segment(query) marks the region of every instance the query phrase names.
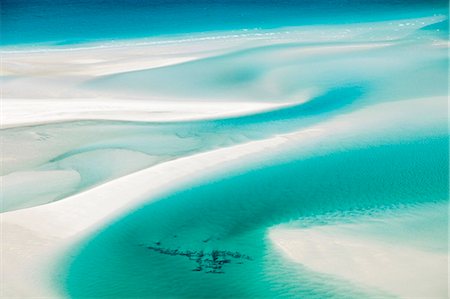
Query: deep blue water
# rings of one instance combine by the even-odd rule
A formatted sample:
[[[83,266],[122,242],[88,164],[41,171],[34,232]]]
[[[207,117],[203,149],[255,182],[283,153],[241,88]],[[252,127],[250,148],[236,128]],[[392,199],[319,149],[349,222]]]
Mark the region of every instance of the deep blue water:
[[[85,42],[129,38],[147,37],[182,33],[263,28],[263,29],[306,24],[344,23],[417,16],[417,14],[430,15],[430,13],[447,13],[448,1],[442,0],[425,1],[421,0],[342,0],[338,1],[324,0],[313,1],[297,0],[272,1],[268,0],[241,0],[235,1],[223,0],[56,0],[1,0],[1,36],[0,45],[12,45],[46,43],[61,45]]]

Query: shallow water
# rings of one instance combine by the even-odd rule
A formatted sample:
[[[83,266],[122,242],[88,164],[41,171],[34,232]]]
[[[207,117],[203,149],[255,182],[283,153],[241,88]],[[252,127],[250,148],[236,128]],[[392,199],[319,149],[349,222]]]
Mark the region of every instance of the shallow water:
[[[282,151],[275,154],[281,158],[262,161],[231,176],[221,176],[181,190],[143,207],[108,227],[80,248],[70,266],[66,283],[69,294],[75,299],[93,296],[106,297],[193,298],[283,298],[322,297],[328,294],[338,298],[349,296],[359,298],[358,289],[344,283],[335,289],[300,267],[285,264],[267,242],[266,234],[268,228],[281,223],[313,216],[320,222],[321,215],[338,212],[365,211],[429,202],[440,202],[449,196],[446,184],[448,177],[448,137],[438,137],[407,142],[355,149],[304,159],[295,152]],[[216,271],[206,262],[196,262],[197,254],[209,254],[215,250],[237,252],[252,259],[221,257],[231,262]],[[195,252],[191,258],[181,255],[189,251]],[[377,290],[365,290],[369,294]],[[350,288],[356,293],[347,293]],[[440,232],[439,238],[446,238]]]
[[[287,140],[281,147],[261,149],[260,153],[215,171],[196,174],[183,183],[173,182],[173,186],[156,197],[143,198],[140,205],[124,212],[73,246],[50,272],[56,288],[69,298],[381,298],[402,297],[402,291],[356,279],[314,263],[314,259],[336,259],[358,264],[345,243],[342,252],[330,252],[307,259],[300,250],[297,257],[280,247],[271,233],[280,229],[311,230],[320,247],[322,227],[352,240],[393,248],[386,260],[408,272],[408,265],[398,258],[402,251],[440,256],[448,253],[448,215],[442,212],[448,204],[449,141],[448,126],[448,4],[441,1],[423,2],[383,1],[344,1],[340,7],[321,0],[309,5],[302,1],[287,1],[275,6],[266,1],[222,2],[158,2],[62,1],[45,13],[53,18],[42,18],[39,12],[47,1],[6,1],[1,12],[8,14],[4,22],[7,34],[2,39],[2,45],[51,43],[46,50],[62,50],[72,43],[78,46],[84,42],[177,34],[183,35],[145,40],[145,44],[173,41],[173,49],[188,45],[190,40],[202,40],[209,55],[185,63],[79,79],[73,91],[92,92],[100,97],[112,94],[125,98],[230,102],[235,106],[242,102],[274,102],[287,105],[267,111],[236,116],[193,121],[145,122],[95,120],[62,122],[2,129],[2,212],[31,207],[59,200],[154,165],[212,150],[275,137]],[[232,36],[233,46],[207,46],[222,35]],[[104,7],[99,16],[71,27],[81,14],[89,15]],[[443,290],[442,267],[430,274]],[[213,30],[251,29],[255,27],[270,29],[220,33]],[[372,267],[362,269],[377,272],[374,265],[362,260]],[[284,29],[275,27],[305,25]],[[313,247],[303,244],[305,252]],[[124,11],[117,8],[127,3]]]
[[[249,139],[259,139],[303,129],[323,130],[327,133],[321,138],[300,139],[283,148],[268,151],[260,157],[182,186],[122,217],[86,240],[70,253],[75,257],[65,261],[63,288],[70,297],[141,298],[326,298],[397,297],[384,289],[356,283],[337,276],[316,272],[299,264],[290,262],[269,239],[269,231],[280,224],[296,223],[296,227],[313,227],[327,223],[359,223],[357,215],[365,215],[375,220],[395,209],[430,205],[437,211],[448,202],[448,145],[447,118],[444,110],[425,111],[413,98],[423,98],[423,107],[432,107],[431,97],[447,94],[447,49],[434,46],[441,36],[418,28],[385,46],[352,52],[345,51],[301,58],[303,45],[265,47],[152,70],[126,73],[100,79],[89,83],[91,88],[139,89],[177,95],[240,98],[274,99],[281,94],[265,92],[264,82],[271,82],[288,97],[302,90],[316,86],[321,89],[306,102],[278,110],[247,116],[208,121],[172,124],[188,129],[184,136],[208,137],[213,132],[217,141],[242,135]],[[426,223],[431,229],[412,238],[408,237],[409,231],[397,223],[393,233],[384,235],[372,228],[362,228],[359,233],[394,246],[396,237],[405,239],[404,245],[432,252],[445,252],[446,230],[436,229],[442,222],[426,222],[426,216],[419,213],[417,223]],[[175,77],[184,83],[173,89],[169,82]],[[387,33],[384,28],[370,33],[370,38]],[[444,97],[436,100],[445,108]],[[439,245],[423,248],[425,243]],[[229,71],[233,76],[222,76]]]

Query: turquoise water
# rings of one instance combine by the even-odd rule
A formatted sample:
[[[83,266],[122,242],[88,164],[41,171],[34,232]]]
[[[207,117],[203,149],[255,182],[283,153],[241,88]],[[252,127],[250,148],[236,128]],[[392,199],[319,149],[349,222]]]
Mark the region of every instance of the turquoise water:
[[[264,112],[206,120],[173,122],[73,121],[7,129],[0,131],[5,141],[20,144],[35,151],[17,151],[14,162],[5,161],[5,174],[23,171],[73,171],[81,178],[68,190],[56,190],[37,204],[30,198],[30,206],[58,200],[128,174],[169,160],[284,134],[300,132],[300,136],[277,148],[270,149],[213,172],[200,173],[183,184],[174,182],[172,188],[156,198],[144,198],[141,205],[117,217],[72,247],[52,272],[55,286],[69,298],[389,298],[396,296],[381,290],[315,271],[291,260],[270,239],[269,232],[280,225],[300,229],[345,223],[378,224],[352,233],[357,237],[370,237],[381,242],[397,245],[433,253],[447,252],[448,216],[442,213],[448,202],[449,143],[447,107],[448,83],[448,3],[444,1],[276,1],[56,1],[2,1],[2,46],[46,45],[50,50],[91,42],[99,43],[143,37],[153,38],[170,35],[172,39],[203,36],[199,32],[220,36],[218,31],[274,34],[273,43],[268,39],[261,43],[238,34],[246,46],[219,51],[213,56],[167,66],[88,78],[79,85],[80,91],[113,91],[124,98],[154,96],[169,100],[226,101],[238,106],[242,102],[276,102],[290,105]],[[26,203],[22,206],[5,206],[7,211],[27,207]],[[296,26],[286,31],[277,27]]]
[[[122,0],[60,0],[56,1],[46,0],[4,0],[1,4],[1,15],[2,23],[0,45],[36,44],[43,43],[55,45],[66,45],[97,41],[105,41],[132,38],[224,30],[236,30],[260,28],[272,28],[310,24],[332,24],[336,22],[343,23],[392,19],[436,13],[446,13],[448,2],[443,0],[423,1],[417,0],[411,1],[397,0],[393,1],[379,0],[356,1],[352,0],[335,1],[323,0],[318,1],[286,0],[276,2],[265,0],[256,1],[250,0],[231,1],[227,0],[216,0],[212,1],[200,0],[189,1],[181,0],[142,0],[138,1]]]
[[[290,261],[272,243],[268,235],[272,228],[291,223],[303,228],[333,223],[359,223],[361,215],[388,226],[392,222],[392,232],[386,235],[376,229],[363,229],[361,234],[392,244],[399,239],[412,248],[434,252],[446,252],[448,232],[444,228],[448,218],[439,213],[448,201],[449,144],[446,110],[423,111],[413,99],[424,98],[431,108],[433,97],[439,97],[443,108],[448,86],[447,49],[432,45],[442,39],[442,21],[436,20],[437,25],[426,26],[394,39],[390,46],[350,52],[317,54],[304,57],[299,54],[306,44],[265,46],[171,66],[104,77],[87,82],[85,88],[104,89],[115,88],[120,92],[131,90],[185,98],[208,97],[212,100],[221,96],[237,102],[243,99],[263,100],[292,99],[292,106],[253,115],[203,121],[151,124],[113,123],[134,135],[77,149],[84,152],[91,147],[109,148],[118,145],[160,154],[181,150],[196,152],[310,128],[320,128],[330,134],[318,139],[306,139],[272,150],[239,164],[193,180],[172,190],[113,221],[73,248],[58,270],[61,290],[71,298],[390,298],[395,296],[382,290],[342,280],[338,277],[319,273]],[[413,209],[419,210],[415,225],[423,228],[413,237],[407,224],[380,216]],[[347,43],[330,43],[331,46],[365,44],[371,39],[374,44],[390,40],[385,36],[396,28],[391,25]],[[314,86],[318,91],[304,103],[295,103],[295,94]],[[157,132],[168,138],[173,135],[180,139],[166,139],[157,145],[150,140]],[[438,215],[435,222],[421,208],[431,206],[431,215]],[[269,81],[277,87],[272,94],[266,90]],[[347,119],[351,129],[338,122]],[[179,142],[198,142],[185,147]],[[384,114],[376,108],[386,104]],[[397,117],[383,118],[395,112]],[[181,83],[173,86],[174,79]]]
[[[69,294],[74,298],[100,297],[121,298],[321,298],[329,296],[337,298],[358,298],[371,295],[350,284],[337,281],[328,282],[300,267],[287,264],[280,258],[267,241],[265,235],[268,228],[281,223],[313,216],[320,222],[321,215],[359,211],[368,212],[372,209],[387,209],[397,206],[441,201],[448,198],[448,138],[444,136],[380,145],[372,145],[335,152],[327,155],[305,158],[295,150],[277,152],[274,158],[267,157],[253,165],[239,167],[237,171],[189,186],[141,208],[106,228],[77,251],[76,258],[71,262],[66,283]],[[221,274],[208,273],[208,268],[196,272],[197,263],[181,255],[174,254],[173,250],[210,253],[214,250],[236,252],[250,256],[251,260],[233,259],[221,269]],[[160,248],[167,253],[157,252],[154,248]],[[447,238],[440,232],[439,238]]]

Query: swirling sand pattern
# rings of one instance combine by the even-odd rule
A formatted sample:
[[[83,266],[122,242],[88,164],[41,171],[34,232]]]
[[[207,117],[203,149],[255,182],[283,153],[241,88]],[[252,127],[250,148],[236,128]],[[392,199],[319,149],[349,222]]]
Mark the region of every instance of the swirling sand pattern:
[[[249,165],[241,165],[224,174],[184,187],[140,208],[109,226],[87,242],[70,265],[67,283],[69,294],[75,298],[94,296],[108,297],[119,296],[158,298],[320,298],[327,297],[346,298],[403,296],[404,292],[379,286],[359,285],[340,280],[338,276],[322,276],[301,266],[289,265],[274,249],[266,234],[269,228],[295,220],[310,226],[357,221],[359,215],[371,217],[397,211],[402,206],[431,205],[434,216],[448,197],[448,141],[445,116],[417,114],[408,108],[403,109],[412,126],[406,129],[401,116],[387,120],[369,108],[385,101],[395,102],[394,110],[418,104],[409,100],[411,89],[407,91],[401,85],[415,68],[425,71],[413,73],[422,82],[415,87],[418,95],[443,93],[446,83],[429,87],[424,76],[430,66],[435,74],[444,71],[444,55],[429,51],[419,59],[405,58],[395,64],[391,71],[382,63],[392,64],[411,44],[411,37],[385,47],[349,54],[332,54],[340,68],[351,56],[353,78],[348,72],[341,75],[341,84],[304,103],[274,111],[248,116],[218,120],[200,124],[201,132],[211,129],[216,133],[258,131],[259,138],[282,132],[297,131],[302,128],[319,128],[339,115],[357,115],[362,108],[371,112],[351,123],[359,129],[331,127],[329,134],[336,136],[314,142],[314,150],[309,151],[310,144],[304,142],[269,154]],[[183,69],[215,70],[214,64],[229,55],[209,60],[113,77],[147,88],[165,88],[166,76],[172,77]],[[215,267],[212,258],[204,256],[215,251],[237,253],[251,257],[238,263],[223,255]],[[446,252],[446,245],[438,241],[447,238],[443,227],[429,240],[429,244],[440,244],[428,251]],[[242,92],[234,84],[244,84],[241,79],[220,81],[224,86],[214,88]],[[210,84],[200,80],[204,76],[197,75],[183,83],[195,85],[194,90],[205,90],[196,84]],[[390,92],[391,98],[383,97],[384,91],[379,92],[379,84],[389,82],[388,88],[397,88],[397,93]],[[389,134],[381,128],[369,130],[377,122],[391,121]],[[270,48],[271,55],[283,57],[286,46]],[[249,54],[243,61],[258,59],[258,49],[232,57]],[[306,77],[297,77],[301,89],[309,87]],[[260,77],[254,73],[245,77],[252,82]],[[439,288],[433,295],[444,296],[445,288]],[[361,64],[354,63],[359,54],[365,57]],[[322,152],[318,148],[328,148],[332,143],[334,150]],[[445,273],[445,264],[436,269],[437,273]],[[445,285],[445,277],[438,277],[439,285]],[[151,85],[143,84],[135,76],[148,81]],[[193,88],[182,85],[176,91]],[[428,43],[421,40],[417,50]],[[329,74],[319,67],[318,74]],[[313,70],[308,79],[315,81]],[[294,73],[279,78],[292,78]],[[240,65],[235,60],[228,65]],[[92,275],[83,276],[86,270]],[[259,51],[267,55],[267,49]],[[96,287],[92,288],[93,276]],[[429,121],[434,125],[424,126]]]
[[[405,252],[404,260],[422,258],[436,267],[422,270],[434,282],[431,286],[419,288],[420,270],[407,281],[419,285],[412,291],[438,298],[446,297],[445,261],[447,257],[447,215],[441,214],[448,201],[448,124],[446,111],[448,43],[444,28],[446,16],[333,27],[310,26],[315,38],[310,40],[293,28],[288,38],[260,40],[250,47],[238,45],[216,49],[204,57],[172,65],[101,75],[75,82],[73,89],[100,95],[113,91],[142,99],[149,95],[171,100],[190,100],[227,101],[237,105],[242,101],[276,102],[284,105],[264,111],[209,119],[150,122],[102,120],[79,120],[4,129],[1,137],[23,148],[5,146],[5,185],[3,211],[15,211],[5,215],[20,215],[21,209],[60,200],[53,208],[102,190],[134,175],[145,177],[145,171],[155,166],[187,159],[195,162],[202,154],[229,147],[230,153],[242,151],[242,146],[255,142],[258,153],[227,164],[226,157],[212,173],[205,170],[156,194],[141,193],[138,201],[83,231],[78,231],[79,239],[72,241],[50,276],[61,294],[73,298],[372,298],[409,297],[408,286],[394,285],[403,277],[388,277],[389,283],[382,279],[383,273],[363,252],[351,248],[352,242],[360,240],[362,248],[389,248],[380,255],[392,265],[399,260],[398,252]],[[347,258],[350,271],[331,269],[320,258],[330,264]],[[422,264],[399,263],[400,273],[418,269]],[[301,238],[318,243],[318,250],[312,250]],[[337,40],[328,40],[337,32],[348,32]],[[43,186],[32,191],[23,191],[37,182]],[[327,245],[337,251],[321,255],[324,249]],[[366,279],[360,274],[369,270],[375,273]],[[429,227],[426,231],[414,232],[413,227]],[[127,202],[128,198],[111,198],[115,201]],[[333,239],[333,233],[342,238],[341,243]],[[36,211],[46,211],[44,204]],[[317,32],[324,33],[320,41]],[[57,178],[60,184],[50,184]],[[382,234],[387,227],[391,233]]]
[[[72,122],[3,130],[2,135],[5,140],[3,174],[13,174],[5,177],[7,198],[15,198],[14,203],[8,199],[3,206],[3,210],[12,210],[52,201],[65,197],[119,176],[185,155],[298,130],[336,115],[384,101],[398,101],[413,98],[444,95],[447,91],[446,48],[435,44],[440,40],[440,32],[419,29],[430,23],[442,21],[442,17],[431,17],[408,22],[408,26],[398,27],[401,22],[380,23],[378,31],[371,26],[349,26],[350,41],[335,43],[292,43],[248,49],[161,68],[103,76],[82,84],[100,92],[117,89],[118,93],[136,91],[154,94],[160,93],[169,98],[206,98],[210,101],[224,98],[231,101],[280,101],[291,105],[266,112],[243,116],[203,121],[190,121],[171,123],[140,123],[104,121]],[[34,174],[46,172],[49,178],[53,177],[52,171],[62,171],[54,174],[66,177],[64,190],[51,189],[41,191],[36,194],[21,194],[16,187],[14,173],[20,171],[22,176],[30,176],[30,182],[34,182]],[[108,170],[104,162],[112,158],[125,161],[121,166]],[[244,80],[241,75],[243,67],[255,74],[252,79]],[[324,28],[323,33],[326,37],[335,36],[337,30]],[[19,153],[14,145],[19,143],[26,145]],[[96,162],[103,166],[96,169],[88,168]],[[40,152],[26,150],[40,148]],[[389,31],[389,36],[379,34]],[[411,86],[410,82],[421,82]],[[101,137],[95,132],[102,132]]]

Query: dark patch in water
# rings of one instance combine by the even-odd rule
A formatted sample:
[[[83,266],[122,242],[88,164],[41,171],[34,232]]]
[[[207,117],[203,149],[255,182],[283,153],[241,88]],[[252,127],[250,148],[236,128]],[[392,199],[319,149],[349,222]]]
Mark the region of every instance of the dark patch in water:
[[[144,246],[148,249],[157,252],[161,254],[173,256],[183,256],[197,263],[197,267],[191,271],[202,272],[212,274],[222,274],[226,273],[222,269],[225,264],[230,264],[233,260],[237,260],[236,263],[239,264],[243,264],[242,260],[254,260],[249,256],[236,251],[236,252],[221,250],[213,250],[209,252],[205,252],[204,250],[183,250],[167,248],[160,247],[161,242],[155,242],[156,246],[149,246],[141,244],[138,246]]]

